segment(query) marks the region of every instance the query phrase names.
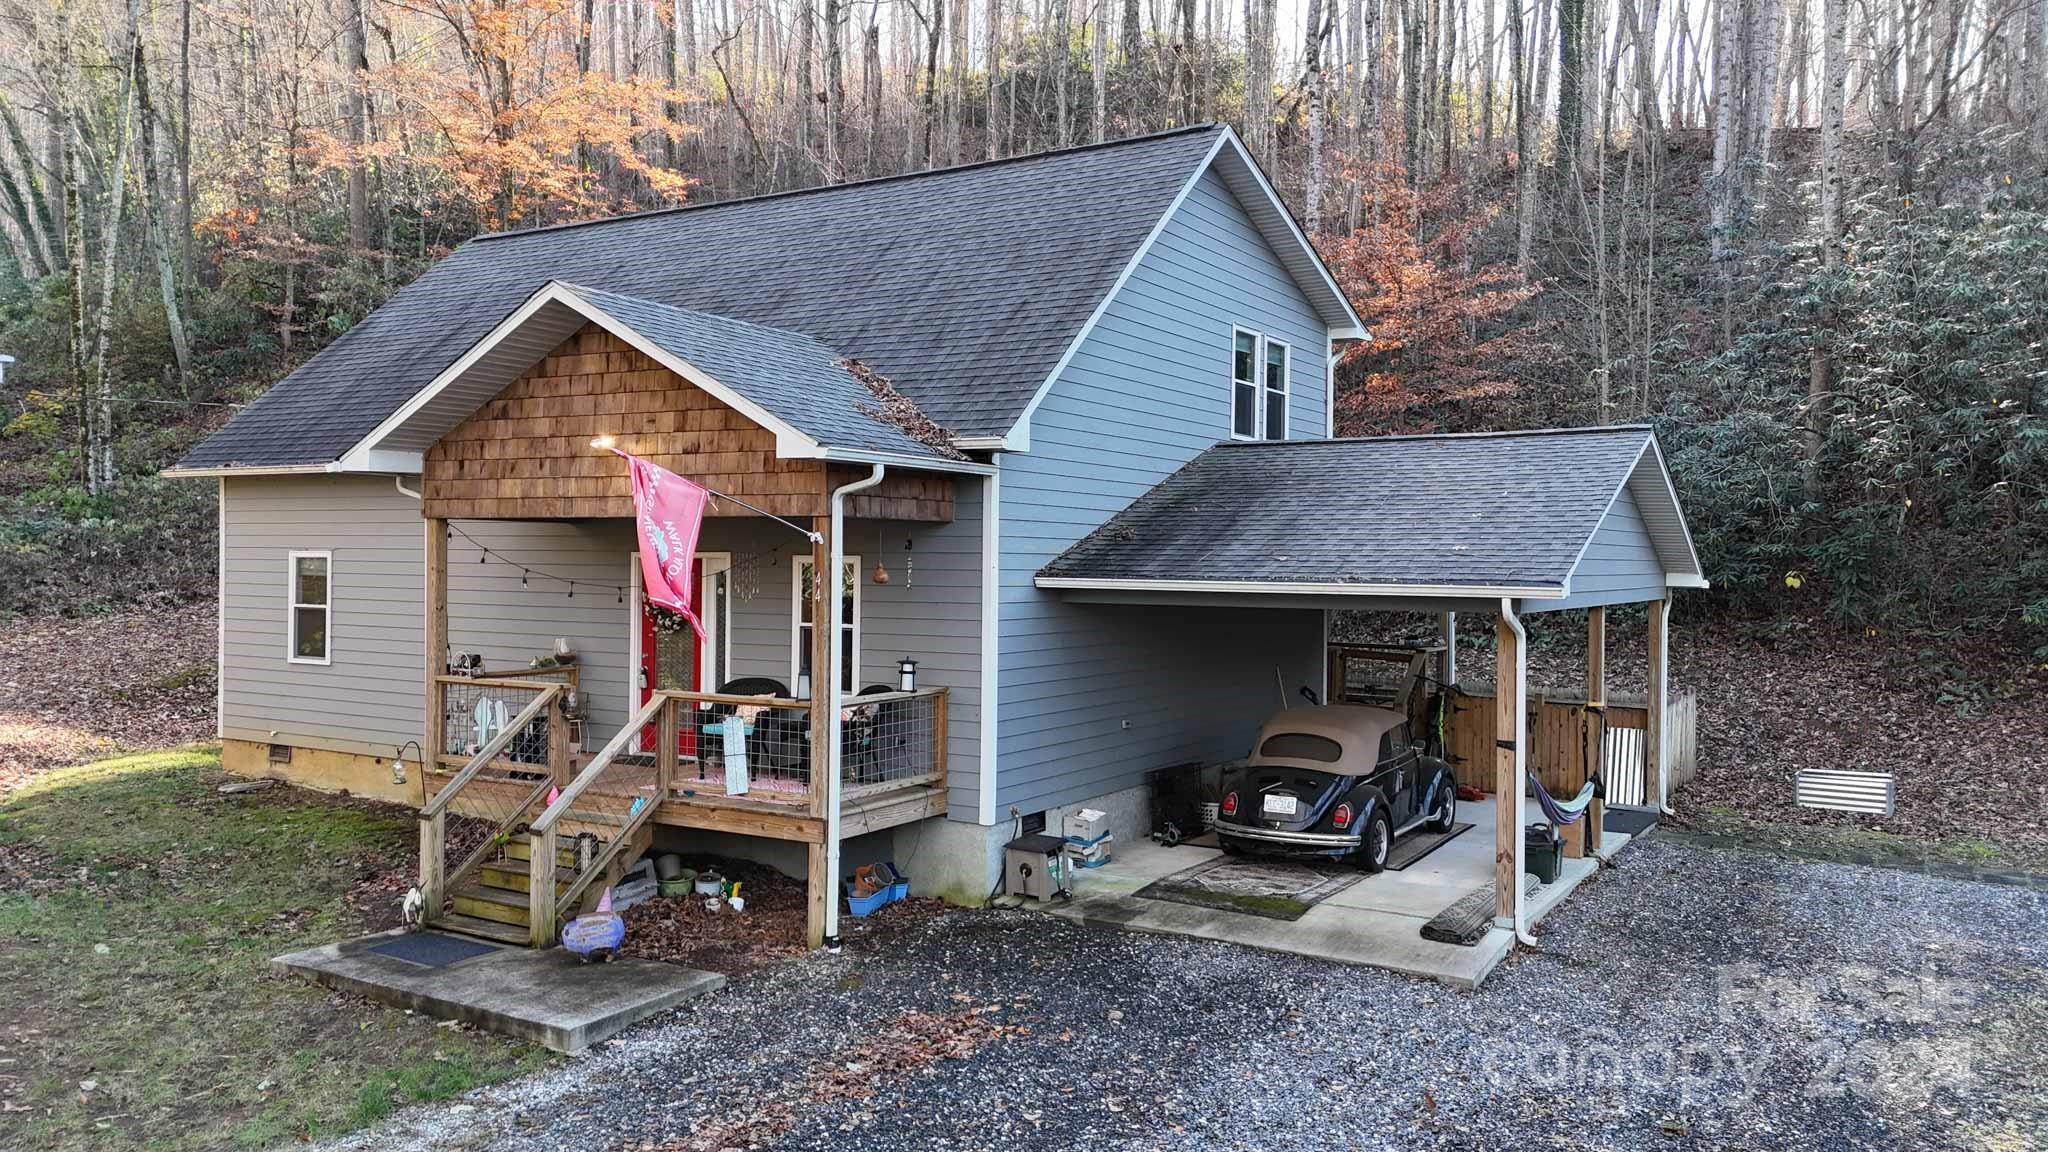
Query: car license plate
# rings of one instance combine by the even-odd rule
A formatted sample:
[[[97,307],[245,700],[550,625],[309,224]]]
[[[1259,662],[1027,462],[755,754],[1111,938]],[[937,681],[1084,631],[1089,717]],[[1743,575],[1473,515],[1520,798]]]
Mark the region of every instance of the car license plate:
[[[1293,816],[1297,813],[1298,799],[1292,795],[1269,793],[1263,797],[1263,812],[1268,815]]]

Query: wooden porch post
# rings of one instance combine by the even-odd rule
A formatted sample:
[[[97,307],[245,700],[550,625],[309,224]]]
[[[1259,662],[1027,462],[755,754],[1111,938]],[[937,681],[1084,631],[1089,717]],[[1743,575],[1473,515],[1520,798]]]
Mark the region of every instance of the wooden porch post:
[[[818,537],[812,548],[813,576],[811,606],[812,629],[810,649],[811,685],[809,812],[820,828],[819,838],[807,847],[808,892],[806,939],[809,949],[823,946],[827,903],[835,898],[836,878],[827,875],[827,847],[823,841],[829,752],[829,726],[838,719],[828,714],[827,677],[837,675],[837,668],[830,668],[830,617],[828,596],[837,595],[839,574],[829,571],[831,517],[812,517],[812,528]]]
[[[1606,730],[1605,638],[1606,626],[1604,606],[1588,609],[1586,708],[1583,727],[1584,757],[1588,778],[1598,777],[1604,782],[1604,746]],[[1600,849],[1604,802],[1596,797],[1589,805],[1583,824],[1586,851],[1597,855]]]
[[[1523,784],[1516,773],[1515,737],[1520,710],[1525,707],[1524,686],[1518,676],[1517,637],[1503,614],[1496,624],[1496,669],[1494,698],[1495,830],[1495,856],[1494,879],[1497,917],[1512,918],[1515,914],[1515,897],[1521,880],[1518,864],[1518,838],[1522,833],[1516,822],[1516,799]]]
[[[448,637],[448,527],[445,519],[429,517],[424,520],[425,594],[424,657],[425,718],[422,781],[422,806],[426,801],[426,770],[438,768],[444,739],[444,709],[438,678],[446,672]]]
[[[447,524],[442,518],[424,519],[425,588],[423,742],[420,770],[421,806],[427,805],[428,774],[439,767],[439,754],[443,744],[444,706],[438,677],[446,671],[447,621]],[[445,810],[421,821],[420,878],[424,922],[440,919],[444,897]]]
[[[678,755],[678,702],[672,698],[666,698],[657,718],[657,804],[671,799]],[[701,765],[704,749],[699,747],[697,753]]]
[[[1664,737],[1666,729],[1667,667],[1669,600],[1660,599],[1648,602],[1648,690],[1644,761],[1646,795],[1653,786],[1659,811],[1668,810]]]

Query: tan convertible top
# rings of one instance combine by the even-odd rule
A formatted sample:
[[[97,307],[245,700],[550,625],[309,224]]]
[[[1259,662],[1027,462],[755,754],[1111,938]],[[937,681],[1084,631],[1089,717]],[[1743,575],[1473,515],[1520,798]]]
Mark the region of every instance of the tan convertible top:
[[[1356,776],[1370,775],[1377,767],[1380,739],[1389,730],[1407,720],[1402,714],[1383,708],[1355,705],[1287,707],[1271,715],[1262,727],[1250,760],[1258,764],[1291,767]],[[1301,757],[1268,755],[1262,751],[1271,737],[1296,733],[1322,737],[1336,742],[1341,750],[1339,760],[1331,761]]]

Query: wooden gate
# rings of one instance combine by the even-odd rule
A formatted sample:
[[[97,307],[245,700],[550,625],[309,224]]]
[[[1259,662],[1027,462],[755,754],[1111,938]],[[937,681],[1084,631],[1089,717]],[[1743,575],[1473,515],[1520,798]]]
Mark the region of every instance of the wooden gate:
[[[1584,691],[1531,688],[1528,700],[1528,764],[1548,792],[1560,798],[1575,795],[1587,779],[1589,763],[1600,763],[1607,804],[1640,805],[1655,803],[1655,790],[1647,778],[1648,710],[1644,697],[1614,697],[1607,702],[1604,718],[1588,709]],[[1454,694],[1445,745],[1458,780],[1492,790],[1495,741],[1509,736],[1495,732],[1494,692],[1489,685],[1461,685]],[[1691,691],[1674,692],[1667,707],[1666,758],[1668,783],[1673,791],[1690,781],[1697,770],[1696,697]],[[1582,847],[1583,822],[1566,828],[1567,846],[1576,855]]]

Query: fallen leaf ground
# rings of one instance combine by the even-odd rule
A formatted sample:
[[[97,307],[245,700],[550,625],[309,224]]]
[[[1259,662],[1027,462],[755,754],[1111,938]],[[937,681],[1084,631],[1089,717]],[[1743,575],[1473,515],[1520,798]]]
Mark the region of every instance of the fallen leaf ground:
[[[1688,618],[1683,599],[1674,617],[1670,686],[1699,694],[1699,773],[1675,799],[1681,822],[1721,830],[1790,824],[1807,836],[1838,837],[1846,847],[1914,852],[1929,850],[1962,861],[1984,860],[2036,868],[2048,866],[2048,711],[2048,668],[2011,647],[1981,637],[1917,635],[1835,627],[1793,616],[1760,621]],[[1897,778],[1897,814],[1886,820],[1799,808],[1792,803],[1794,775],[1806,767],[1890,772]],[[1586,642],[1584,613],[1530,616],[1529,683],[1563,690],[1584,686]],[[1642,694],[1647,663],[1646,615],[1639,609],[1617,609],[1608,618],[1607,671],[1610,694]],[[1460,621],[1460,682],[1492,683],[1492,617]],[[1350,614],[1342,622],[1346,639],[1378,641],[1417,635],[1416,616]]]
[[[0,798],[27,783],[34,773],[128,751],[174,748],[213,738],[215,730],[217,620],[211,603],[179,607],[128,611],[75,618],[0,618]]]
[[[345,1132],[378,1119],[399,1105],[443,1098],[544,1064],[544,1053],[487,1034],[450,1030],[430,1020],[269,974],[269,956],[390,925],[397,907],[393,880],[412,874],[415,827],[408,811],[283,788],[223,796],[217,755],[204,749],[144,754],[45,773],[0,805],[0,1148],[57,1150],[258,1148]]]

